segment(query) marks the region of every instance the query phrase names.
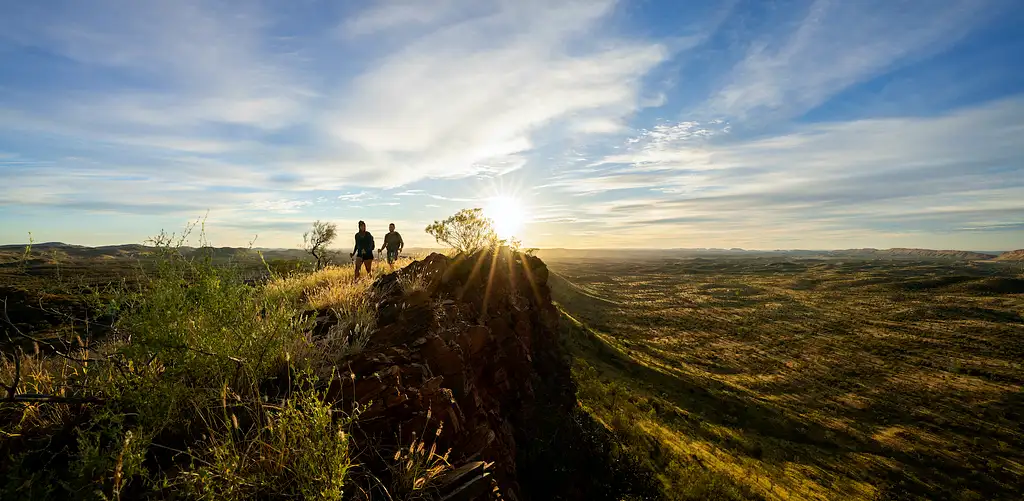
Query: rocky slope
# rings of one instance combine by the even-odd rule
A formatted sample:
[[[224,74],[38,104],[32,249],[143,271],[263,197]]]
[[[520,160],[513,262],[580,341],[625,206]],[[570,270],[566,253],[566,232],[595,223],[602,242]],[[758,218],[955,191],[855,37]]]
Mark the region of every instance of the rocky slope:
[[[438,499],[595,499],[569,477],[561,481],[576,493],[537,492],[519,472],[525,468],[537,469],[537,464],[524,465],[523,457],[537,457],[538,440],[546,440],[539,424],[560,417],[570,420],[576,405],[569,359],[559,340],[558,319],[547,284],[548,270],[539,259],[505,250],[452,258],[437,253],[373,284],[382,300],[378,306],[378,327],[365,349],[338,368],[344,374],[332,384],[331,394],[349,408],[356,404],[363,409],[353,436],[362,449],[376,451],[359,459],[381,478],[394,474],[390,456],[418,439],[425,439],[424,447],[450,452],[447,460],[455,470],[437,482]],[[329,325],[329,315],[320,320]]]
[[[1002,261],[1024,261],[1024,249],[1017,250],[1005,252],[999,255],[995,260]]]

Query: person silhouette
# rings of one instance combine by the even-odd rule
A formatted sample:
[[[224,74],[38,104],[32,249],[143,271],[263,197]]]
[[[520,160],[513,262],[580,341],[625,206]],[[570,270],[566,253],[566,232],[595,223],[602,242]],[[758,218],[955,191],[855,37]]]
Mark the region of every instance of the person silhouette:
[[[358,280],[360,276],[360,267],[364,265],[367,275],[371,275],[371,267],[374,256],[375,245],[373,237],[366,229],[366,225],[364,221],[359,221],[358,224],[359,231],[355,234],[355,244],[353,252],[350,254],[350,258],[354,258],[355,268],[355,280]]]
[[[395,229],[395,223],[389,223],[389,232],[385,235],[384,242],[380,250],[383,251],[386,247],[387,251],[386,259],[392,271],[394,270],[394,263],[397,259],[399,253],[404,249],[404,242],[400,234]]]

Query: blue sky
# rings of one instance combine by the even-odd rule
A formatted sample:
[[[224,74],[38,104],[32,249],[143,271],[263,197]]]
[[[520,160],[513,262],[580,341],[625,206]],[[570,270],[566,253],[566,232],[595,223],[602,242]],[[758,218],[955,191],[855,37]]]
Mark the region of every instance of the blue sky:
[[[800,1],[551,0],[225,1],[5,1],[0,19],[0,242],[59,241],[91,245],[136,242],[204,215],[213,244],[278,247],[295,247],[313,219],[335,221],[347,235],[361,218],[378,234],[393,220],[410,245],[432,244],[421,228],[462,208],[487,205],[494,196],[518,199],[527,220],[520,237],[529,245],[547,247],[675,247],[826,248],[910,246],[996,250],[1024,247],[1024,36],[1024,4],[1014,0],[834,0]]]

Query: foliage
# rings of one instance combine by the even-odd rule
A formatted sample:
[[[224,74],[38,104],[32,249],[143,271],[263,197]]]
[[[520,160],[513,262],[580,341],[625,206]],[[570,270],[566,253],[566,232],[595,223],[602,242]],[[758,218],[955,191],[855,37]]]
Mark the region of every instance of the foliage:
[[[485,247],[497,245],[498,239],[493,228],[493,223],[490,219],[483,216],[483,210],[479,208],[463,209],[442,221],[436,221],[425,228],[426,232],[435,238],[437,242],[450,247],[459,252],[470,253]]]
[[[522,248],[522,244],[521,240],[515,237],[512,237],[506,241],[502,239],[501,243],[508,246],[513,252],[518,252],[526,255],[533,256],[538,249],[536,248]]]
[[[278,406],[262,403],[258,395],[251,395],[246,405],[231,405],[227,386],[222,391],[221,415],[208,425],[211,432],[206,440],[192,451],[192,463],[183,474],[187,490],[196,497],[207,499],[244,500],[256,498],[291,498],[340,500],[347,475],[352,465],[349,453],[349,437],[345,431],[353,416],[334,419],[331,405],[323,392],[315,389],[317,379],[308,373],[301,373],[297,382],[298,390]]]
[[[337,235],[337,228],[335,223],[322,222],[318,220],[314,222],[311,230],[303,234],[303,243],[304,249],[312,255],[316,261],[315,265],[317,270],[322,269],[329,261],[329,257],[327,253],[327,247],[333,242]]]
[[[234,265],[214,266],[212,253],[186,253],[182,247],[194,224],[181,236],[162,234],[151,240],[155,265],[143,272],[137,286],[119,288],[104,310],[115,318],[112,332],[102,345],[92,346],[80,339],[55,354],[33,353],[0,359],[0,380],[19,398],[39,397],[39,401],[0,401],[0,468],[7,473],[0,485],[0,498],[118,499],[139,497],[182,486],[197,496],[249,499],[250,492],[315,499],[338,499],[350,464],[345,417],[332,415],[331,405],[314,389],[312,376],[299,378],[298,389],[280,403],[268,398],[265,388],[278,388],[288,394],[292,382],[278,379],[296,366],[317,366],[327,354],[309,348],[308,332],[313,322],[297,299],[274,288],[246,284]],[[307,360],[295,360],[293,354],[310,354]]]
[[[119,352],[129,358],[144,360],[153,357],[165,361],[167,375],[195,373],[212,380],[245,375],[259,379],[266,374],[278,353],[301,333],[301,326],[294,310],[288,303],[266,295],[239,280],[238,274],[230,268],[216,267],[169,252],[145,287],[145,292],[128,296],[132,308],[120,319],[119,329],[132,333],[131,341],[120,348]]]
[[[27,265],[31,256],[32,246],[34,242],[31,232],[29,232],[29,243],[25,247],[23,251],[22,255],[20,259],[20,270],[23,274],[26,271]]]

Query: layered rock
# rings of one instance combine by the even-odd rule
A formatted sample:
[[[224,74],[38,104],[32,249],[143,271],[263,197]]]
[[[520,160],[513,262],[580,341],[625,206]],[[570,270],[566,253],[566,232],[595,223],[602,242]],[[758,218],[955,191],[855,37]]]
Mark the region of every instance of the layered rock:
[[[435,445],[440,452],[451,450],[448,460],[462,476],[448,490],[466,488],[448,499],[524,499],[516,468],[517,449],[538,403],[537,394],[543,394],[545,412],[570,412],[575,404],[575,389],[570,376],[569,361],[558,340],[557,317],[547,284],[548,270],[540,259],[503,249],[450,258],[436,253],[374,283],[378,298],[378,326],[365,349],[339,366],[342,376],[333,383],[332,394],[348,408],[355,406],[362,409],[354,435],[358,442],[382,454],[362,459],[371,470],[388,474],[388,451],[396,451],[426,434],[427,446]],[[486,484],[475,481],[490,476]]]

